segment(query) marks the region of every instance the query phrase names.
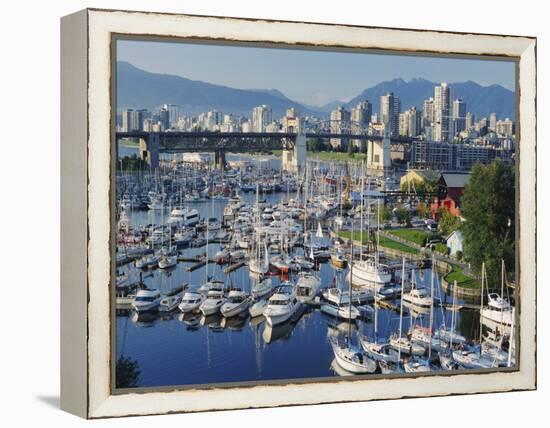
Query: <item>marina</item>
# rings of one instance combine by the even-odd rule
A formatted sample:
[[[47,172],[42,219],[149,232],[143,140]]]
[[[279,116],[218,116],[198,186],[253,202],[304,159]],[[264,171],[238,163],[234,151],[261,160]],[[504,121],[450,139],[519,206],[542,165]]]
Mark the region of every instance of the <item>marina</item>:
[[[233,166],[220,170],[208,162],[190,163],[165,155],[158,170],[117,173],[116,349],[118,385],[146,387],[311,378],[378,373],[408,373],[475,368],[495,368],[515,365],[513,300],[508,285],[482,289],[483,302],[458,299],[455,286],[442,287],[443,271],[437,271],[438,262],[427,253],[420,257],[398,256],[378,244],[386,222],[379,217],[384,205],[394,203],[399,176],[368,175],[362,163],[326,163],[310,160],[300,174],[283,171],[273,158],[234,155]],[[345,231],[362,236],[359,241],[342,239]],[[399,203],[419,203],[410,195]]]

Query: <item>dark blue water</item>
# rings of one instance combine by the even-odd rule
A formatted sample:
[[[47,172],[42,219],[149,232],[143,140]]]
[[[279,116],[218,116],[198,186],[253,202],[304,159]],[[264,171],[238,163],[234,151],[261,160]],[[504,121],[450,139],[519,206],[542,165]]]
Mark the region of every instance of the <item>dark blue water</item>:
[[[296,323],[290,323],[271,329],[262,319],[238,318],[226,322],[218,317],[204,319],[199,315],[184,318],[177,310],[170,315],[150,314],[139,317],[132,311],[119,311],[116,320],[116,356],[129,359],[134,365],[132,374],[137,375],[132,386],[149,387],[327,377],[336,375],[331,368],[333,356],[328,339],[330,334],[348,331],[349,325],[345,322],[333,320],[314,308],[309,308]],[[179,263],[175,269],[169,272],[157,270],[144,274],[144,282],[151,287],[166,291],[183,283],[200,285],[206,278],[206,266],[187,273],[188,263]],[[215,265],[208,265],[208,274],[249,291],[251,286],[251,280],[246,266],[227,276],[223,274],[223,268]],[[378,326],[377,337],[386,338],[398,329],[399,313],[381,308],[378,312]],[[457,329],[466,337],[477,337],[478,327],[476,312],[461,311],[458,315]],[[138,211],[130,214],[134,225],[156,223],[167,219],[169,212]],[[194,204],[202,216],[221,217],[226,201],[212,201]],[[330,264],[322,264],[319,274],[325,287],[331,285],[335,277],[343,283],[345,272],[337,274]],[[405,313],[402,331],[407,331],[411,323],[428,326],[428,315],[413,317]],[[373,320],[353,324],[353,331],[359,331],[371,337],[375,335]],[[436,308],[434,326],[440,325],[444,317],[450,326],[450,312],[443,314],[441,308]],[[206,247],[183,250],[183,255],[189,256],[206,252]],[[266,197],[271,202],[286,198],[286,194],[273,194]],[[219,244],[209,245],[208,251],[211,256],[219,249]],[[255,194],[243,195],[249,203],[253,203]],[[428,284],[430,272],[424,271],[424,279]],[[137,274],[131,264],[124,268],[131,270],[133,275]],[[274,277],[275,283],[280,279]]]

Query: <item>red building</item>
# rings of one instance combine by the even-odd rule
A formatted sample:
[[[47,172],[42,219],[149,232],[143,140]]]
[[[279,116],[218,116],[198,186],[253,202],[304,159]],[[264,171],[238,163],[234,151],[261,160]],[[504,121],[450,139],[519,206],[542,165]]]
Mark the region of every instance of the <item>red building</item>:
[[[446,210],[454,216],[460,216],[460,200],[464,192],[464,189],[470,177],[470,173],[442,173],[438,181],[438,185],[437,196],[431,206],[431,213],[433,221],[434,220],[438,222],[441,210]]]

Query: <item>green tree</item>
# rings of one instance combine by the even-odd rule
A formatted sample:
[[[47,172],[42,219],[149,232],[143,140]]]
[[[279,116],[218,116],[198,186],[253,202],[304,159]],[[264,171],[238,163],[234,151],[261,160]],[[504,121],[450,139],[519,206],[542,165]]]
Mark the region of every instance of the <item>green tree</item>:
[[[451,233],[459,228],[461,224],[461,221],[459,217],[452,215],[449,211],[445,209],[440,209],[440,217],[438,225],[439,230],[443,236],[447,236],[451,234]]]
[[[132,358],[120,356],[117,360],[115,369],[116,385],[117,388],[127,388],[134,387],[138,386],[139,378],[141,373],[138,362]]]
[[[475,271],[479,273],[483,262],[485,262],[489,282],[489,286],[497,286],[500,281],[501,259],[505,261],[508,271],[513,271],[515,264],[515,176],[514,167],[498,159],[487,165],[476,164],[473,168],[470,179],[465,189],[461,202],[461,213],[465,219],[460,228],[464,237],[464,258],[470,262]]]
[[[427,205],[423,203],[418,203],[416,208],[417,214],[419,217],[423,218],[427,218],[430,211]]]
[[[390,207],[385,206],[381,209],[380,214],[381,218],[383,222],[387,222],[391,221],[392,217],[392,211]]]
[[[396,210],[396,215],[398,223],[403,224],[407,224],[405,225],[409,226],[411,221],[411,216],[410,211],[400,206]]]

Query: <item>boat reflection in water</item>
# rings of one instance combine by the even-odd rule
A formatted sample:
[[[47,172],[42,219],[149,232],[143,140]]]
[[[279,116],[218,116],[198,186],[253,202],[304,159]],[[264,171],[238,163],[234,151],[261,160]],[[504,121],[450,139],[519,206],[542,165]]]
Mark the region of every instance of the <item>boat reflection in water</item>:
[[[138,312],[134,311],[132,315],[132,321],[136,326],[141,327],[153,327],[155,324],[155,322],[158,318],[158,312]]]
[[[266,323],[262,334],[262,337],[265,343],[270,343],[279,340],[285,340],[290,339],[292,332],[294,328],[295,324],[291,322],[284,322],[286,323],[279,324],[275,326],[271,326],[270,324]]]

